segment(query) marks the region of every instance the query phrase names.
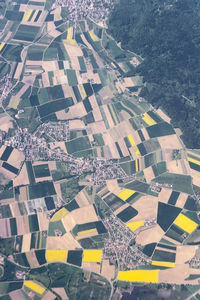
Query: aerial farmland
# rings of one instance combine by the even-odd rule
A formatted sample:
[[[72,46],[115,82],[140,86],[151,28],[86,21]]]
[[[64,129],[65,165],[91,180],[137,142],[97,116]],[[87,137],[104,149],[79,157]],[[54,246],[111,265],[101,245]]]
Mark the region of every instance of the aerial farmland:
[[[71,4],[59,1],[34,1],[18,0],[5,2],[1,7],[0,64],[1,96],[0,119],[0,299],[70,299],[111,299],[121,287],[149,283],[156,284],[191,285],[188,296],[200,292],[200,239],[199,235],[200,221],[199,217],[200,203],[200,150],[186,149],[181,139],[179,131],[171,124],[170,119],[164,110],[152,106],[139,94],[144,85],[142,76],[135,75],[135,67],[142,62],[142,58],[131,52],[125,51],[107,32],[105,19],[110,1],[102,1],[103,7],[91,7],[90,14],[84,16],[84,8],[72,9]]]

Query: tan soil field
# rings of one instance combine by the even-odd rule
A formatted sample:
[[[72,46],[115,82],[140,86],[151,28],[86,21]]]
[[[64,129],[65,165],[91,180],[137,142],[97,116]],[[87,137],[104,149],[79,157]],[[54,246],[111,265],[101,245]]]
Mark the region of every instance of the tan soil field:
[[[42,300],[54,300],[55,298],[55,296],[52,292],[48,291],[47,290],[47,294],[46,292],[45,294],[42,298]]]
[[[66,293],[64,288],[52,288],[52,290],[56,292],[61,298],[62,299],[69,300],[69,299]]]
[[[163,202],[164,203],[168,203],[168,201],[172,192],[172,191],[171,189],[163,188],[162,188],[161,192],[159,194],[159,201]]]
[[[179,246],[177,247],[176,256],[176,264],[183,264],[187,262],[187,261],[191,259],[195,256],[195,251],[196,253],[197,246],[189,246],[185,245],[183,246]]]
[[[48,237],[47,240],[47,244],[46,249],[49,250],[74,250],[77,248],[81,248],[80,244],[74,238],[70,232],[67,232],[67,233],[60,237]]]
[[[185,281],[186,277],[187,279],[191,273],[194,274],[193,270],[190,269],[188,264],[181,264],[183,265],[178,265],[174,268],[163,270],[162,269],[159,273],[159,282],[162,282],[174,284],[184,284],[182,283],[188,284],[188,281]],[[194,279],[196,280],[190,280],[189,283],[192,284],[198,284],[198,279]],[[200,270],[199,269],[197,274],[200,274]]]
[[[96,273],[100,273],[100,264],[94,263],[96,262],[90,262],[92,263],[88,262],[83,262],[82,264],[82,268],[88,270],[89,270]]]
[[[182,149],[182,145],[179,139],[176,134],[175,134],[168,136],[158,137],[158,140],[160,145],[162,149]]]
[[[160,241],[164,235],[164,231],[162,230],[158,224],[150,228],[140,232],[136,238],[136,241],[138,244],[145,245],[149,243],[156,243]]]
[[[11,232],[9,219],[0,219],[0,236],[3,238],[9,237],[11,236]]]
[[[22,168],[18,176],[14,178],[13,183],[13,185],[14,187],[22,184],[23,183],[25,185],[29,184],[29,180],[27,171],[26,166],[26,165],[25,163],[22,167]]]
[[[101,273],[102,275],[110,280],[113,278],[114,278],[115,274],[115,269],[114,265],[111,265],[109,264],[109,260],[103,260],[102,262],[102,266]]]
[[[178,207],[183,208],[188,197],[188,194],[182,193],[181,192],[177,200],[176,205]]]
[[[158,199],[155,197],[146,195],[141,197],[140,198],[140,199],[133,204],[132,207],[139,211],[138,212],[137,216],[134,217],[134,221],[146,220],[147,219],[156,218],[157,216],[158,203]]]
[[[88,206],[89,204],[88,200],[84,193],[84,191],[80,191],[82,192],[79,192],[75,198],[76,201],[80,207]]]
[[[24,252],[28,252],[30,250],[31,238],[31,233],[26,233],[28,234],[24,234],[23,237],[22,247],[21,251],[22,253]]]
[[[157,109],[157,111],[156,111],[159,116],[165,121],[169,123],[170,123],[171,120],[172,119],[168,117],[161,109]]]
[[[25,296],[24,295],[21,290],[18,289],[18,290],[13,291],[9,293],[9,297],[10,296],[12,300],[26,300]]]
[[[49,221],[46,215],[42,212],[39,212],[37,213],[39,225],[40,231],[48,230],[49,222]]]
[[[145,178],[148,184],[149,183],[153,180],[152,179],[156,178],[155,177],[155,175],[154,175],[152,167],[151,166],[147,168],[146,168],[143,170]]]

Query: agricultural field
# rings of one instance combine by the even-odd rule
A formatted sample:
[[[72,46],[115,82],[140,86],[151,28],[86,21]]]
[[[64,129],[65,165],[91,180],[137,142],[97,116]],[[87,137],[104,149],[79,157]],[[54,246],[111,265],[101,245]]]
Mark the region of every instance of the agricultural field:
[[[91,18],[82,16],[76,23],[70,17],[66,8],[59,6],[59,1],[30,1],[18,0],[17,3],[2,3],[2,18],[0,42],[0,94],[2,105],[0,109],[0,299],[94,299],[105,300],[112,299],[111,292],[116,292],[116,287],[148,284],[153,288],[155,284],[188,286],[185,296],[199,298],[200,260],[200,221],[199,217],[200,203],[200,151],[185,148],[179,134],[164,111],[153,107],[139,94],[144,86],[142,76],[135,75],[135,66],[143,62],[140,56],[126,51],[108,34],[103,22],[93,22]],[[88,11],[96,9],[94,4]],[[175,289],[171,294],[176,295]]]

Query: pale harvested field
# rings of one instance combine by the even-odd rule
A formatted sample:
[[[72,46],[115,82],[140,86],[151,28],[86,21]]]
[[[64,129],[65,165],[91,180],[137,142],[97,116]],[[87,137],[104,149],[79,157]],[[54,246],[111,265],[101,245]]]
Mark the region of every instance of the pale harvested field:
[[[58,294],[61,298],[62,299],[68,300],[69,299],[66,293],[64,288],[52,288],[52,290]]]
[[[44,70],[47,72],[56,70],[57,67],[58,69],[58,66],[57,61],[42,61],[41,64]]]
[[[98,221],[98,217],[97,216],[94,208],[93,205],[88,205],[90,206],[83,207],[75,210],[70,213],[72,216],[76,224],[82,224],[92,222]]]
[[[125,86],[128,87],[132,87],[134,85],[132,80],[131,77],[126,77],[125,79],[124,77]]]
[[[182,165],[181,160],[172,160],[167,162],[167,166],[168,172],[173,173],[186,175],[190,173],[189,165],[187,161],[186,160],[182,160],[186,168],[186,173],[185,170]]]
[[[55,295],[50,291],[46,291],[48,292],[46,293],[45,294],[42,298],[42,300],[54,300],[55,299]]]
[[[17,202],[10,204],[10,207],[12,214],[13,217],[21,216],[21,215],[18,204]]]
[[[147,140],[149,139],[149,136],[146,129],[144,128],[141,129],[143,135],[146,141]]]
[[[136,209],[138,212],[137,216],[134,217],[134,221],[146,220],[147,219],[156,218],[157,216],[158,203],[158,199],[155,197],[146,195],[144,196],[143,196],[131,206]]]
[[[9,163],[15,167],[19,169],[21,165],[22,161],[24,161],[25,157],[23,153],[22,152],[17,150],[18,149],[13,149],[12,153],[11,154],[8,159],[8,163]]]
[[[18,176],[14,178],[13,182],[13,186],[17,186],[22,184],[23,183],[25,185],[29,184],[29,180],[27,171],[26,166],[26,164],[24,164]]]
[[[200,172],[199,172],[195,170],[191,169],[192,182],[195,186],[196,185],[200,187]]]
[[[67,114],[68,118],[80,118],[86,115],[87,113],[87,112],[83,104],[83,102],[80,102],[74,105],[69,107],[69,112]]]
[[[39,225],[40,231],[48,230],[49,221],[47,217],[44,213],[40,212],[37,213]]]
[[[176,256],[176,264],[182,264],[187,263],[185,262],[191,259],[195,256],[196,248],[197,250],[198,246],[189,246],[185,245],[183,246],[179,246],[177,247]]]
[[[70,120],[69,123],[69,130],[80,130],[85,129],[85,125],[83,121],[81,120]]]
[[[82,51],[80,47],[67,44],[64,43],[64,46],[67,52],[70,57],[71,61],[72,60],[74,56],[83,56],[83,55]]]
[[[31,268],[39,267],[40,266],[36,257],[35,252],[34,250],[30,250],[30,251],[26,253],[26,256]]]
[[[172,191],[171,189],[163,188],[162,188],[161,192],[159,193],[159,197],[158,195],[159,201],[160,201],[164,203],[168,203],[168,201],[172,192]]]
[[[15,174],[2,167],[0,167],[0,171],[6,178],[11,179],[13,179],[17,176]]]
[[[123,155],[124,156],[128,156],[129,154],[129,152],[124,141],[125,140],[119,140],[119,142],[118,143]]]
[[[150,228],[140,232],[136,238],[136,241],[138,244],[145,245],[149,243],[156,243],[160,241],[164,235],[164,231],[162,230],[158,224],[156,224],[156,225]]]
[[[18,290],[13,291],[9,293],[9,297],[10,296],[12,300],[26,300],[25,296],[24,295],[21,290],[18,289]]]
[[[120,142],[119,141],[121,138],[122,140],[122,137],[119,130],[120,126],[119,125],[120,123],[115,126],[116,127],[111,128],[108,130],[114,141]]]
[[[189,277],[190,274],[200,274],[200,270],[190,269],[188,264],[181,264],[183,265],[178,265],[173,268],[159,271],[159,282],[162,282],[174,284],[184,284],[182,283],[189,284],[187,283],[189,282],[184,280]],[[194,280],[190,280],[189,283],[192,284],[198,284],[198,280],[200,279],[196,279]],[[195,272],[192,271],[195,270]]]
[[[27,200],[26,186],[22,186],[24,187],[20,187],[19,201],[23,201]]]
[[[79,63],[78,58],[77,56],[73,56],[75,57],[71,58],[71,63],[72,69],[80,71],[80,67]]]
[[[70,212],[69,214],[65,215],[65,216],[62,220],[62,222],[67,232],[72,230],[76,224],[76,223],[71,214]]]
[[[114,123],[110,113],[108,109],[107,105],[102,105],[102,107],[105,113],[107,121],[108,121],[109,127],[114,127]]]
[[[0,157],[1,157],[6,148],[6,146],[4,145],[0,147]]]
[[[86,46],[91,50],[93,50],[92,45],[91,47],[91,43],[90,45],[83,34],[81,34],[81,38]]]
[[[112,158],[119,159],[120,159],[120,155],[119,154],[116,146],[114,142],[113,144],[108,145],[110,146],[107,145],[106,147],[109,147],[110,152],[108,153],[108,157],[109,159],[109,154],[111,151]]]
[[[133,133],[133,130],[129,122],[127,121],[122,121],[124,122],[120,122],[117,126],[116,129],[121,137],[123,138],[128,136],[128,135]],[[114,141],[118,141],[118,137],[120,136],[116,135],[116,140]],[[129,117],[129,114],[128,115]]]
[[[106,131],[106,129],[105,125],[103,121],[98,121],[100,122],[96,122],[94,123],[88,124],[87,129],[89,128],[91,130],[91,134],[103,133],[102,132],[102,131]]]
[[[100,264],[94,263],[96,262],[90,262],[92,263],[88,262],[83,262],[82,264],[82,268],[88,270],[89,270],[96,273],[100,273]]]
[[[119,194],[121,190],[123,190],[121,187],[120,188],[116,179],[111,179],[113,180],[106,180],[106,183],[108,190],[116,195],[117,195]]]
[[[169,123],[170,123],[171,119],[172,118],[169,118],[160,108],[156,110],[157,114],[165,121]]]
[[[136,153],[132,147],[130,148],[129,149],[129,150],[134,161],[135,160],[137,159],[137,157]]]
[[[176,134],[175,134],[168,136],[158,137],[158,141],[162,149],[182,149],[182,145],[179,139]]]
[[[23,216],[16,218],[17,230],[19,236],[20,234],[23,235],[27,233],[29,233],[29,226],[28,217],[26,216]]]
[[[12,119],[8,116],[4,115],[6,116],[2,116],[0,119],[0,127],[2,131],[4,131],[8,132],[9,128],[13,128],[13,125],[11,121]]]
[[[62,196],[60,185],[59,183],[54,183],[54,188],[55,186],[56,193],[60,199],[63,199]]]
[[[9,219],[0,219],[0,236],[3,238],[9,237],[11,236],[11,232]]]
[[[48,237],[47,240],[47,244],[46,249],[49,250],[74,250],[77,248],[81,248],[80,244],[74,238],[70,232],[67,232],[67,233],[60,237]]]
[[[50,171],[51,170],[56,170],[56,161],[50,161],[48,163]]]
[[[60,110],[62,111],[59,111],[55,113],[57,118],[59,119],[57,120],[67,120],[68,119],[68,115],[64,110]]]
[[[14,78],[17,79],[19,79],[20,76],[22,71],[23,65],[22,61],[21,63],[20,61],[17,66],[17,68],[15,72]]]
[[[110,279],[114,278],[115,274],[115,269],[114,265],[110,265],[109,262],[109,260],[103,260],[102,262],[102,266],[101,273],[102,275],[110,280]]]
[[[88,199],[87,198],[83,190],[81,191],[76,195],[75,199],[79,206],[82,207],[89,205]]]
[[[47,180],[49,181],[52,180],[52,177],[50,176],[46,177],[35,178],[36,183],[44,181],[48,181]]]
[[[93,111],[93,114],[95,122],[101,121],[102,120],[102,116],[99,108],[96,107]]]
[[[154,175],[152,167],[150,165],[150,167],[143,169],[144,175],[147,182],[148,183],[150,183],[152,180],[153,179],[155,178],[155,175]]]
[[[182,193],[181,192],[177,200],[176,205],[178,207],[183,208],[188,197],[188,194]]]
[[[22,247],[21,252],[28,252],[30,250],[31,238],[31,233],[26,233],[28,234],[24,234],[23,237]]]
[[[163,238],[170,242],[177,245],[181,245],[181,243],[167,236],[166,236]]]
[[[92,95],[89,97],[88,97],[93,110],[96,108],[99,108],[95,95],[94,94]]]

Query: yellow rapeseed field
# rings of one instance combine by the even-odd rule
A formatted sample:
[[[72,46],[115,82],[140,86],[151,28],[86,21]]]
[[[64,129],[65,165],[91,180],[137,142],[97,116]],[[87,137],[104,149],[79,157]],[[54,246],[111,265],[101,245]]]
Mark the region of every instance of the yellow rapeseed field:
[[[0,44],[0,52],[2,50],[5,44],[6,43],[2,42]]]
[[[27,22],[29,18],[30,17],[33,10],[32,9],[28,9],[28,11],[27,9],[23,17],[22,22]]]
[[[198,165],[200,165],[200,161],[197,160],[193,158],[188,156],[188,161]]]
[[[123,281],[129,281],[144,282],[148,282],[157,283],[159,279],[159,270],[131,270],[127,271],[119,271],[117,279]]]
[[[64,217],[68,212],[67,209],[65,209],[64,207],[62,208],[54,214],[50,220],[50,222],[54,222],[58,221]]]
[[[97,234],[97,232],[96,228],[92,228],[94,229],[84,230],[86,231],[81,231],[77,233],[77,236],[82,236],[87,234],[96,232]]]
[[[148,114],[149,113],[144,113],[143,117],[141,118],[146,122],[144,123],[148,123],[146,124],[150,126],[157,124],[156,123]]]
[[[87,97],[83,84],[81,84],[79,85],[81,94],[83,99]]]
[[[136,192],[134,191],[129,189],[125,189],[123,190],[117,195],[120,199],[125,201]]]
[[[37,293],[41,295],[42,294],[44,293],[45,289],[44,287],[39,284],[35,283],[34,281],[28,280],[26,281],[24,281],[24,286],[28,287],[28,288]]]
[[[58,261],[66,262],[67,258],[68,251],[66,250],[46,250],[46,258],[47,262]]]
[[[159,266],[168,267],[172,268],[175,267],[175,263],[169,262],[156,261],[152,261],[152,265]]]
[[[14,101],[13,101],[11,106],[13,109],[17,109],[17,107],[20,101],[20,98],[15,98]]]
[[[136,144],[132,135],[130,133],[128,136],[128,139],[132,147],[133,147],[137,157],[140,157],[141,155],[139,150]]]
[[[89,31],[89,33],[91,38],[94,42],[99,41],[99,39],[96,35],[96,33],[95,35],[93,30]]]
[[[101,262],[102,256],[102,250],[94,250],[88,249],[90,250],[84,250],[83,253],[83,260],[81,261],[86,262]]]
[[[144,226],[144,221],[138,221],[134,222],[128,223],[126,225],[133,231],[134,231],[140,227]]]
[[[174,224],[176,225],[188,233],[190,233],[196,229],[198,225],[198,224],[187,217],[181,213],[180,213],[176,219],[175,218]]]

